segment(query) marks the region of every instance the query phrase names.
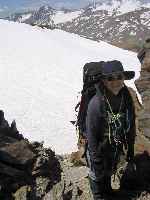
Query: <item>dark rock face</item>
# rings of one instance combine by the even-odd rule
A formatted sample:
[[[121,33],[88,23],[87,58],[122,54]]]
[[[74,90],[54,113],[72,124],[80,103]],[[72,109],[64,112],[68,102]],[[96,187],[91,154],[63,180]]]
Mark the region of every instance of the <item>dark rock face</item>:
[[[130,169],[128,165],[123,176],[121,180],[121,188],[125,188],[129,190],[149,190],[150,188],[150,157],[147,152],[142,153],[144,154],[139,154],[135,156],[134,161],[135,165],[136,163],[136,168],[131,171],[131,167]]]
[[[34,159],[35,155],[30,148],[31,148],[29,144],[24,140],[19,141],[15,140],[17,141],[9,144],[7,144],[2,147],[0,147],[0,161],[13,165],[21,165],[25,167],[26,166]]]
[[[34,142],[32,144],[20,134],[17,129],[16,125],[17,124],[13,121],[10,127],[4,117],[4,113],[0,110],[0,199],[13,200],[13,199],[20,200],[42,199],[48,191],[52,189],[53,185],[57,184],[61,179],[61,169],[60,164],[54,153],[51,149],[47,149],[43,147],[43,143]]]

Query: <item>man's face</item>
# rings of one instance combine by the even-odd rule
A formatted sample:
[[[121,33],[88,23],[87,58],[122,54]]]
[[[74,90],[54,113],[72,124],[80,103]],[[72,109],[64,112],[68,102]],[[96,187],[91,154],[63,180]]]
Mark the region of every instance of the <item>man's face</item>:
[[[103,80],[104,84],[113,94],[117,95],[124,85],[124,79],[119,80],[115,79],[113,80]]]

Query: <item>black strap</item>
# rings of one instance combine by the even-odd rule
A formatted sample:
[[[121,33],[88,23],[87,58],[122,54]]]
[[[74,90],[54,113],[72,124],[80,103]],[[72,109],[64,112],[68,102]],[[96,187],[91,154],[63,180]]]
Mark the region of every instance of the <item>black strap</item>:
[[[103,91],[104,90],[103,85],[101,89],[99,84],[95,84],[96,92],[96,93],[98,96],[101,103],[100,110],[101,113],[104,118],[106,118],[107,117],[106,106],[105,100],[103,92]]]
[[[102,93],[101,92],[98,84],[95,84],[96,91],[97,93],[100,98],[102,97]]]

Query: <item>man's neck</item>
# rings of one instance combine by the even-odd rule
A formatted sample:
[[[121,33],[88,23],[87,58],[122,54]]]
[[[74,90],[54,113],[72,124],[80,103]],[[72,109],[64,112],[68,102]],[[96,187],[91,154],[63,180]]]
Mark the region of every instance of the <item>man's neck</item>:
[[[110,89],[106,87],[105,86],[106,95],[113,96],[118,96],[121,91],[123,88],[122,88],[118,91],[114,92],[116,91]]]

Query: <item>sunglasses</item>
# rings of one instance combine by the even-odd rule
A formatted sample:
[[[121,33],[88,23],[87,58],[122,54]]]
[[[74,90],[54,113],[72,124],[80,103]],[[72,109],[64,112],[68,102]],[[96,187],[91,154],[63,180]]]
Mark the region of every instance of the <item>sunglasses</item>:
[[[103,79],[109,81],[120,80],[124,80],[124,75],[122,74],[113,74],[109,75],[104,75]]]

